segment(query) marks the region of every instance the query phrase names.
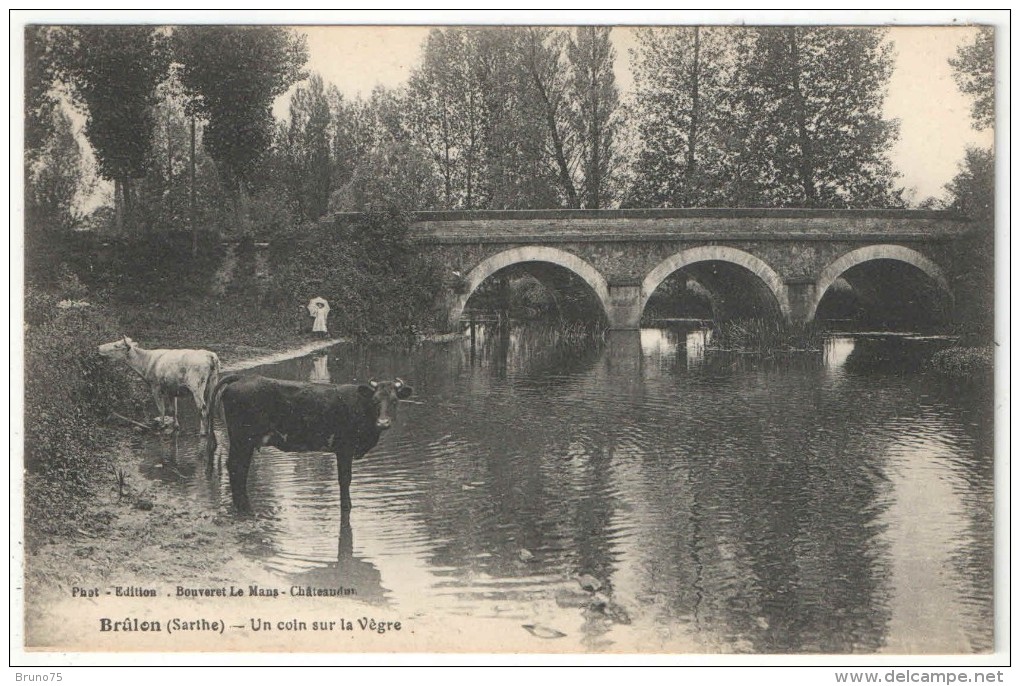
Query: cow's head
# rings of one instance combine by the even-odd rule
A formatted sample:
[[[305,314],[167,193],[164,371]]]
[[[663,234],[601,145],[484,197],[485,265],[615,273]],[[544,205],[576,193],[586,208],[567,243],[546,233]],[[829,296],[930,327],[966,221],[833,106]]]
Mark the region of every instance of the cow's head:
[[[363,397],[370,400],[378,412],[375,424],[377,430],[384,430],[390,428],[397,415],[397,408],[400,400],[405,400],[413,394],[413,388],[397,377],[392,381],[377,381],[373,380],[366,384],[359,387],[359,391]]]
[[[99,354],[105,357],[116,359],[124,359],[129,351],[137,345],[133,340],[123,335],[122,339],[108,343],[100,345],[98,349]]]

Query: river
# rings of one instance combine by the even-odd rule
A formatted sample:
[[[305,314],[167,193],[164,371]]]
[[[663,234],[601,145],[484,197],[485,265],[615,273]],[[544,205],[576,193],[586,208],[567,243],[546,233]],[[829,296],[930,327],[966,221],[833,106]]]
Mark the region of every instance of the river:
[[[610,334],[606,341],[562,341],[554,330],[518,326],[502,337],[479,325],[473,339],[405,348],[341,345],[322,353],[252,370],[276,378],[340,382],[399,376],[415,387],[414,403],[402,403],[396,424],[354,469],[353,512],[341,520],[335,460],[330,454],[287,454],[268,447],[257,454],[247,490],[266,531],[246,552],[291,584],[354,589],[358,598],[411,618],[424,614],[504,619],[508,632],[525,630],[561,638],[582,650],[638,649],[719,653],[960,653],[993,649],[993,458],[990,390],[948,383],[919,367],[924,351],[939,341],[909,336],[830,336],[822,353],[770,359],[706,352],[706,331],[673,327]],[[139,439],[143,472],[215,513],[231,511],[225,471],[204,472],[200,442],[186,416],[179,438]],[[598,593],[581,589],[578,576],[602,585]]]

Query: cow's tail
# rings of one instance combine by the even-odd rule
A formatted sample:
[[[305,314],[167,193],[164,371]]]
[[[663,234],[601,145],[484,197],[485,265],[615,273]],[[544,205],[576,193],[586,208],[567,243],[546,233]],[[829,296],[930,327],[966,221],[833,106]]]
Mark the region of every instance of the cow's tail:
[[[213,436],[214,420],[218,406],[220,402],[223,389],[227,386],[243,378],[243,375],[233,374],[229,374],[217,380],[219,381],[213,386],[209,396],[209,435]]]

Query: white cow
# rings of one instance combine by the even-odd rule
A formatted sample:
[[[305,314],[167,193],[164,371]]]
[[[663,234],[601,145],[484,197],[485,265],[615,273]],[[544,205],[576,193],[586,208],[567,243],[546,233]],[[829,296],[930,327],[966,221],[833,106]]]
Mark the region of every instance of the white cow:
[[[99,354],[109,358],[122,360],[148,383],[160,415],[165,417],[168,409],[172,407],[175,424],[177,419],[177,397],[190,393],[193,397],[200,416],[200,435],[206,435],[209,426],[210,396],[218,381],[219,369],[219,360],[216,354],[207,350],[168,349],[146,350],[141,348],[131,339],[125,336],[120,340],[98,346]]]

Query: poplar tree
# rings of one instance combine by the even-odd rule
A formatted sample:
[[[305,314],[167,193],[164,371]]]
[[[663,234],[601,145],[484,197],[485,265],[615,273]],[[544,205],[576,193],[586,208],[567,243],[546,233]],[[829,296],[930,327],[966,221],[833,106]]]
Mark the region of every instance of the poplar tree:
[[[888,152],[898,136],[898,123],[883,119],[882,108],[892,68],[892,45],[885,41],[885,29],[793,26],[754,28],[749,48],[738,57],[739,89],[743,116],[752,123],[746,143],[761,194],[755,200],[764,206],[832,207],[882,207],[903,205]]]
[[[661,206],[684,207],[732,203],[735,198],[723,188],[733,179],[739,178],[739,171],[729,168],[744,144],[734,134],[741,123],[736,116],[732,94],[728,87],[732,74],[733,51],[731,44],[738,30],[704,27],[643,28],[637,32],[637,48],[632,50],[635,84],[635,119],[638,139],[638,151],[632,170],[633,179],[627,203],[636,206]]]
[[[180,79],[193,99],[194,111],[208,122],[203,131],[203,145],[215,161],[221,177],[235,196],[242,222],[246,222],[248,193],[256,177],[259,165],[272,143],[275,124],[271,108],[275,99],[304,77],[303,69],[308,57],[305,38],[290,29],[266,26],[182,26],[174,30],[175,51],[180,65]]]
[[[306,85],[297,88],[290,98],[287,154],[291,172],[288,181],[300,215],[307,220],[316,220],[326,213],[330,194],[333,187],[333,172],[330,153],[331,145],[330,137],[331,115],[329,102],[321,75],[313,74]]]
[[[610,28],[589,26],[576,28],[568,43],[567,54],[570,75],[566,86],[572,109],[571,122],[578,145],[582,174],[582,203],[585,208],[598,209],[607,206],[613,197],[613,175],[617,163],[615,147],[618,122],[619,95],[614,74],[615,51],[610,41]]]
[[[118,209],[117,220],[122,227],[124,215],[131,222],[134,214],[132,181],[145,176],[154,129],[154,106],[157,101],[156,88],[166,75],[170,60],[165,31],[148,26],[79,26],[66,28],[66,43],[61,72],[74,101],[86,116],[84,132],[96,155],[100,176],[114,181]]]

